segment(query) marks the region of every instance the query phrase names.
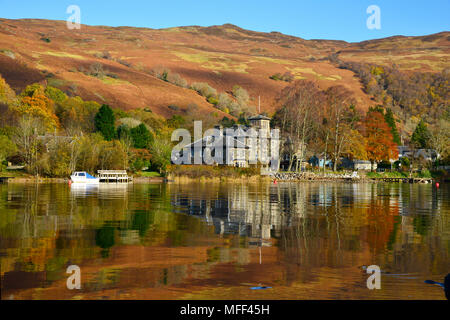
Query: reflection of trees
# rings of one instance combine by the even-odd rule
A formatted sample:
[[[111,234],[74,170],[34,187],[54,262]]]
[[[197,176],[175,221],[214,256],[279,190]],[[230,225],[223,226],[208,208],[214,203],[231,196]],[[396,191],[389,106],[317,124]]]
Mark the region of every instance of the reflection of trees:
[[[141,237],[145,236],[146,233],[150,226],[150,224],[153,224],[154,220],[154,214],[155,213],[144,210],[136,210],[133,214],[131,229],[140,231],[139,232],[139,236]]]
[[[0,185],[0,250],[7,253],[0,256],[2,273],[15,270],[45,273],[47,281],[62,280],[67,263],[90,264],[99,256],[120,249],[122,254],[131,252],[126,263],[140,265],[135,260],[142,255],[146,260],[139,263],[148,263],[145,270],[152,286],[180,283],[186,276],[186,266],[193,261],[206,261],[202,264],[188,267],[197,279],[210,276],[209,270],[213,265],[226,262],[241,267],[252,263],[250,252],[254,246],[262,247],[262,264],[264,264],[264,245],[275,243],[277,247],[269,248],[277,253],[277,266],[281,268],[287,283],[314,280],[317,268],[345,268],[357,265],[378,264],[389,270],[447,272],[450,244],[448,202],[443,201],[448,189],[437,190],[428,185],[389,184],[282,183],[276,184],[197,184],[135,185],[119,192],[108,191],[86,194],[70,193],[67,185]],[[207,252],[205,244],[218,237],[214,232],[225,238],[227,245],[222,247],[216,241]],[[181,250],[176,259],[169,260],[161,248]],[[106,270],[104,275],[99,274],[91,281],[106,281],[110,275]],[[131,282],[135,268],[120,271]],[[117,256],[111,253],[103,263],[113,263]],[[147,255],[140,248],[160,248]],[[158,259],[159,267],[152,267],[153,259]],[[196,251],[197,246],[204,246],[202,252]],[[136,286],[142,285],[136,277]]]
[[[111,248],[115,243],[114,235],[115,231],[115,229],[113,226],[105,225],[99,229],[96,230],[95,241],[96,245],[103,249],[102,253],[103,257],[107,257],[109,254],[109,248]]]

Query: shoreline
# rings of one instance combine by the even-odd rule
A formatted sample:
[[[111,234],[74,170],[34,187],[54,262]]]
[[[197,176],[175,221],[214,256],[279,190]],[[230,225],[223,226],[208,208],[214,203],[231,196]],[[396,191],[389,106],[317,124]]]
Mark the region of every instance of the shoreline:
[[[384,182],[399,183],[406,183],[401,181],[383,181],[383,178],[373,178],[362,176],[358,178],[354,178],[335,176],[324,176],[312,174],[302,175],[298,175],[287,177],[259,175],[235,177],[225,176],[204,176],[194,177],[187,175],[172,175],[170,174],[166,177],[146,177],[142,176],[134,177],[131,183],[141,184],[150,183],[189,183],[193,182],[208,183],[219,183],[223,182],[240,183],[246,182],[253,183],[276,183],[303,182],[323,182],[346,183],[380,183]],[[9,177],[8,181],[3,183],[20,184],[24,184],[31,183],[36,184],[65,183],[69,184],[70,178],[59,178],[24,176],[26,177]],[[438,179],[426,178],[432,182],[446,182]]]
[[[58,184],[66,183],[68,184],[70,180],[69,178],[62,178],[34,177],[10,177],[7,183],[16,184],[20,184],[35,183],[39,184],[54,183],[60,183]],[[161,183],[167,180],[163,177],[133,177],[133,183],[157,183],[155,182]],[[112,182],[108,184],[113,184]]]

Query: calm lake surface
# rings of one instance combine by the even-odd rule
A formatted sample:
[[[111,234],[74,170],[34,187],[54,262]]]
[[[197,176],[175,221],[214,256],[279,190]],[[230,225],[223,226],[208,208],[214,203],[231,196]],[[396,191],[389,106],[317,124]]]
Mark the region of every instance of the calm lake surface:
[[[312,183],[249,184],[199,183],[177,184],[146,184],[83,186],[60,184],[0,184],[0,233],[1,299],[445,299],[443,290],[439,286],[424,284],[425,279],[441,281],[450,270],[450,186],[444,184],[439,187],[429,184],[390,184]],[[365,266],[378,265],[382,270],[380,290],[367,290]],[[70,275],[65,272],[69,265],[79,265],[81,272],[81,290],[69,290],[65,284]],[[264,290],[252,290],[256,286],[272,287]]]

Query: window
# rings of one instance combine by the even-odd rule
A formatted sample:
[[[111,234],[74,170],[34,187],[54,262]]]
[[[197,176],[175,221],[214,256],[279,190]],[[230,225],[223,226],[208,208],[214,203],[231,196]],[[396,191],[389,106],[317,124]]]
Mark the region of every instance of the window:
[[[78,176],[84,177],[85,175],[85,173],[79,173]]]

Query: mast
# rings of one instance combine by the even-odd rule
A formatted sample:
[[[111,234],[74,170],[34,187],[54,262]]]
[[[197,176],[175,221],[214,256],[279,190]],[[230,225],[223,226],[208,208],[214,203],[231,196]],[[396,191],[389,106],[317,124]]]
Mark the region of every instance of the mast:
[[[259,101],[258,104],[258,113],[261,114],[260,105],[260,96],[258,96]]]

